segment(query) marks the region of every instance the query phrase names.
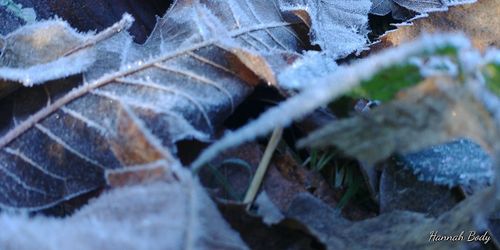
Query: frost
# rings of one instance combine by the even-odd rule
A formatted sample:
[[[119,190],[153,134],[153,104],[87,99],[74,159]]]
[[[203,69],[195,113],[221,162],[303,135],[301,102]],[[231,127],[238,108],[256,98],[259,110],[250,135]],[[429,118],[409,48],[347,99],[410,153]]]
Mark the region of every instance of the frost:
[[[408,19],[410,17],[409,13],[403,14],[405,9],[411,11],[423,14],[431,12],[442,11],[446,11],[450,5],[451,6],[474,3],[477,0],[372,0],[372,4],[371,8],[370,13],[377,15],[383,16],[388,14],[392,12],[392,16],[397,19],[404,20]]]
[[[370,11],[370,13],[377,15],[383,16],[388,14],[392,12],[397,7],[393,1],[391,0],[372,0],[372,5]]]
[[[459,185],[467,186],[473,184],[483,185],[492,183],[494,175],[493,165],[493,161],[486,152],[482,150],[480,146],[466,139],[461,139],[450,143],[434,146],[421,151],[405,155],[401,157],[402,164],[407,167],[413,170],[413,172],[423,180],[452,187]]]
[[[265,224],[270,226],[271,225],[277,224],[284,219],[284,216],[276,205],[274,204],[265,191],[262,191],[258,196],[255,202],[255,204],[257,207],[257,213],[262,219]]]
[[[372,0],[372,5],[370,11],[370,13],[375,15],[384,16],[392,12],[392,16],[394,19],[401,20],[405,21],[411,19],[415,14],[415,13],[399,5],[392,0]]]
[[[43,83],[55,79],[61,78],[80,73],[92,65],[94,61],[95,57],[86,53],[82,53],[80,54],[76,54],[71,57],[66,57],[41,65],[36,65],[25,68],[5,68],[7,67],[0,68],[0,77],[6,80],[21,82],[25,86],[30,86]]]
[[[500,66],[500,51],[499,49],[495,49],[491,48],[486,53],[485,57],[485,61],[486,63],[490,63],[499,64]]]
[[[368,28],[367,30],[368,14],[372,3],[368,0],[350,0],[342,1],[328,0],[324,1],[312,0],[295,0],[287,1],[283,0],[281,7],[284,11],[289,11],[291,12],[303,10],[307,11],[311,21],[311,29],[310,34],[312,43],[320,46],[322,50],[329,54],[335,59],[345,56],[353,52],[358,52],[364,49],[367,43],[367,38]]]
[[[478,0],[442,0],[444,4],[445,3],[448,6],[453,6],[457,5],[468,4],[474,3]]]
[[[447,9],[447,5],[440,0],[391,0],[393,1],[397,4],[410,10],[421,13],[425,13],[435,11],[442,11]]]
[[[305,53],[303,57],[294,62],[292,65],[286,68],[278,75],[278,80],[280,87],[287,89],[303,89],[314,86],[316,80],[329,74],[336,70],[338,66],[334,60],[328,56],[323,53],[312,51],[310,51]],[[303,81],[308,78],[307,82]]]
[[[459,72],[458,65],[452,61],[449,57],[443,56],[432,56],[429,58],[424,59],[420,58],[414,58],[410,59],[411,63],[419,67],[420,73],[423,77],[440,76],[446,75],[447,76],[458,76]]]

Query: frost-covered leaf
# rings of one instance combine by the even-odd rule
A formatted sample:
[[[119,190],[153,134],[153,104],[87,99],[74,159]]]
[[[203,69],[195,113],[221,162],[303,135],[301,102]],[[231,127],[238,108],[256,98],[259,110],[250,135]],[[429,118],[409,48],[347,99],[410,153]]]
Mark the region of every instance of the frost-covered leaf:
[[[119,31],[128,28],[134,20],[126,14],[123,19],[107,30],[96,35],[79,33],[72,29],[67,22],[60,20],[49,20],[24,26],[4,37],[0,37],[2,41],[2,45],[0,57],[0,79],[7,81],[20,82],[26,86],[30,86],[48,81],[66,77],[85,71],[93,64],[96,59],[96,55],[93,45]]]
[[[403,21],[408,20],[415,16],[415,12],[411,10],[401,6],[398,4],[393,0],[372,0],[372,5],[369,13],[380,16],[384,16],[390,14],[391,12],[391,15],[394,19]]]
[[[459,234],[463,231],[467,232],[477,230],[483,230],[485,226],[484,216],[491,212],[495,205],[491,200],[494,196],[494,190],[490,189],[473,197],[468,198],[449,211],[436,218],[427,217],[423,214],[405,211],[397,211],[362,221],[352,222],[340,217],[336,211],[308,194],[297,195],[286,216],[299,221],[307,227],[308,231],[317,237],[329,249],[411,249],[428,250],[457,249],[471,242],[463,241],[451,241],[429,242],[430,234],[435,231],[448,234]]]
[[[372,5],[370,11],[371,15],[372,14],[383,16],[389,14],[394,8],[398,8],[392,0],[372,0]]]
[[[447,11],[449,6],[473,3],[477,0],[372,0],[372,4],[370,12],[372,14],[384,16],[392,12],[392,16],[396,19],[402,20],[406,21],[406,20],[411,18],[416,13],[420,13],[425,14],[430,12],[443,11]]]
[[[277,53],[272,51],[259,57],[251,56],[237,50],[233,51],[245,65],[270,84],[287,89],[301,88],[306,86],[299,86],[295,78],[310,77],[318,78],[331,72],[336,66],[335,60],[346,56],[351,53],[363,50],[367,43],[367,18],[370,2],[366,0],[355,0],[339,2],[335,1],[300,0],[279,0],[281,10],[284,12],[284,18],[292,23],[304,23],[309,29],[309,34],[312,45],[318,45],[323,49],[322,54],[311,51],[301,56],[291,53]]]
[[[409,90],[395,101],[380,106],[370,112],[361,113],[355,117],[337,121],[313,133],[298,143],[302,146],[322,147],[333,144],[347,154],[370,164],[375,163],[388,157],[395,152],[402,153],[409,153],[433,145],[446,142],[458,137],[470,137],[485,146],[491,145],[487,140],[496,127],[486,111],[467,90],[444,78],[431,79]]]
[[[393,1],[397,4],[410,10],[421,13],[425,13],[429,12],[445,10],[447,9],[447,5],[441,0],[391,0]]]
[[[104,185],[104,170],[145,163],[158,158],[159,154],[143,155],[143,142],[156,149],[166,146],[174,155],[176,142],[185,139],[209,140],[217,128],[253,88],[234,71],[233,53],[225,49],[228,44],[253,52],[297,51],[302,44],[288,22],[284,22],[275,1],[182,1],[175,2],[172,8],[164,17],[159,19],[156,27],[144,45],[133,44],[131,37],[123,32],[96,45],[97,61],[84,73],[84,84],[64,94],[65,90],[78,83],[78,79],[64,79],[73,83],[59,82],[19,93],[14,100],[14,108],[10,123],[1,129],[0,148],[0,206],[8,208],[39,209]],[[32,94],[31,102],[26,102],[28,91]],[[130,123],[123,125],[124,113]]]
[[[233,231],[218,212],[216,207],[198,182],[187,175],[178,182],[158,182],[146,185],[127,187],[116,189],[104,194],[84,207],[72,216],[62,219],[57,218],[37,217],[31,218],[26,216],[6,214],[0,214],[0,226],[2,230],[0,237],[0,249],[38,249],[42,250],[65,249],[210,249],[248,249],[239,236],[237,232]]]
[[[292,13],[301,19],[310,22],[310,35],[313,44],[318,45],[327,53],[328,53],[336,59],[347,55],[353,52],[359,52],[366,46],[368,29],[367,30],[368,14],[371,4],[370,0],[348,0],[344,1],[326,0],[281,0],[281,7],[284,11]]]
[[[387,44],[386,46],[398,45],[406,41],[410,41],[417,37],[422,33],[445,32],[456,32],[465,33],[472,41],[474,46],[482,50],[490,46],[500,46],[500,27],[500,18],[491,18],[500,14],[500,5],[497,0],[481,0],[474,4],[452,7],[448,11],[444,12],[431,13],[428,17],[416,19],[412,21],[413,25],[407,25],[401,26],[397,29],[388,33],[382,38],[382,42]]]
[[[427,181],[442,185],[453,186],[462,185],[467,186],[473,184],[484,185],[492,183],[494,175],[493,162],[486,152],[478,145],[465,138],[445,144],[437,145],[421,151],[405,155],[399,158],[403,164],[410,169],[418,176],[420,180]]]

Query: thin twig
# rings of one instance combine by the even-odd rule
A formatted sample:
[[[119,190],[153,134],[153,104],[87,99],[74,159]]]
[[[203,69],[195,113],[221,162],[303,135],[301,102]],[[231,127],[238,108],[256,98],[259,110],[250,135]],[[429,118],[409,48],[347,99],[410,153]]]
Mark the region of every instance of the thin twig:
[[[283,128],[279,127],[275,128],[267,146],[263,156],[255,174],[253,178],[249,188],[246,194],[243,202],[248,204],[248,209],[251,205],[251,204],[255,198],[262,182],[273,154],[282,136]]]

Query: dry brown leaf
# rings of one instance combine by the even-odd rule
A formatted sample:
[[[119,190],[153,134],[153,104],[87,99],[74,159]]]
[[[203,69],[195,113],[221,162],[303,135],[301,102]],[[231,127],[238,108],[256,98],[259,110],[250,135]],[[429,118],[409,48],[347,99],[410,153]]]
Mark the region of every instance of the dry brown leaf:
[[[381,39],[383,44],[381,47],[396,46],[406,41],[414,40],[418,36],[423,33],[450,32],[462,32],[471,38],[473,45],[482,50],[490,46],[500,46],[500,18],[496,18],[500,15],[500,0],[479,0],[473,4],[450,7],[448,11],[444,12],[431,13],[426,17],[412,21],[413,25],[408,25],[401,26],[397,29],[388,33]]]
[[[160,141],[156,138],[148,131],[144,129],[145,127],[141,120],[133,113],[132,109],[125,104],[122,103],[118,112],[117,125],[116,134],[108,137],[110,142],[111,148],[114,154],[124,167],[145,164],[161,160],[165,160],[168,162],[175,162],[174,157],[167,151],[163,147]]]
[[[160,141],[147,131],[141,121],[130,109],[127,105],[122,104],[121,108],[118,115],[118,126],[116,130],[117,134],[109,137],[111,148],[117,158],[122,164],[124,168],[116,169],[109,169],[105,171],[106,181],[109,186],[114,187],[145,183],[170,179],[174,177],[171,166],[177,163],[175,158],[168,151],[163,148]]]

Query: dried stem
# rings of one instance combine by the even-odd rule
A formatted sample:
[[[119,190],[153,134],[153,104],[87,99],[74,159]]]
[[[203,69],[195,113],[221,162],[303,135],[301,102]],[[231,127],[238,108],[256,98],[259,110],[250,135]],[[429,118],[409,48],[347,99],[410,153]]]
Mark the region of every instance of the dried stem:
[[[279,127],[274,129],[273,133],[267,146],[263,156],[255,174],[253,178],[250,186],[247,192],[243,202],[248,204],[249,208],[255,198],[258,191],[260,187],[268,167],[273,154],[282,136],[283,128]]]

